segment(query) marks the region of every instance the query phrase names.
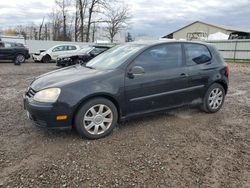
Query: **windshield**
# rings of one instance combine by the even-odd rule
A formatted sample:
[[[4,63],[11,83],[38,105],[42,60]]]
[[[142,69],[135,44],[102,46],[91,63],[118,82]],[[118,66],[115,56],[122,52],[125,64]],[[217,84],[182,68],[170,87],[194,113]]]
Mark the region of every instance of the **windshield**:
[[[137,44],[126,44],[122,45],[119,45],[110,49],[98,56],[93,59],[86,64],[87,67],[90,67],[96,69],[101,69],[105,70],[114,69],[116,68],[137,52],[144,47],[145,47],[145,45]]]
[[[80,52],[86,53],[90,52],[93,48],[92,46],[87,46],[82,48],[81,47]]]

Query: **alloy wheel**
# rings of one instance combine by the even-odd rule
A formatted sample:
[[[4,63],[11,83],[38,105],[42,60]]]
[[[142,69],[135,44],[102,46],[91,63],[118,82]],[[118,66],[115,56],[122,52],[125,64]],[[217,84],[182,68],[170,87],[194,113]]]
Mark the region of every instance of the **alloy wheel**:
[[[84,116],[83,121],[84,128],[91,134],[93,135],[97,135],[102,134],[109,129],[113,121],[113,114],[110,108],[107,106],[103,104],[98,104],[88,109]]]
[[[23,63],[25,61],[25,57],[22,55],[18,55],[16,58],[17,61]]]
[[[209,105],[211,109],[215,110],[219,108],[221,105],[223,101],[223,91],[219,88],[214,88],[209,95],[208,102]]]

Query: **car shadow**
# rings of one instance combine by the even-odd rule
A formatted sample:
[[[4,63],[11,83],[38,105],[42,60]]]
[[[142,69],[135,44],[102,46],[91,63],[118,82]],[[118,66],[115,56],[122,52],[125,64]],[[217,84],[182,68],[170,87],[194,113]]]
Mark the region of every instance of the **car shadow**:
[[[191,107],[185,106],[187,107],[183,107],[176,109],[174,109],[163,112],[159,112],[154,114],[146,115],[142,117],[138,117],[134,118],[118,123],[116,127],[115,132],[111,134],[111,135],[106,136],[112,138],[112,135],[117,134],[115,133],[117,131],[119,132],[128,131],[127,129],[135,128],[137,126],[146,126],[145,122],[150,122],[148,123],[153,124],[153,122],[156,122],[161,119],[175,118],[179,118],[183,119],[183,121],[186,119],[192,118],[193,114],[196,114],[200,112],[203,113],[196,107]],[[74,128],[65,130],[55,129],[49,129],[36,127],[35,125],[31,125],[34,132],[48,139],[60,139],[65,138],[75,140],[75,139],[80,140],[90,140],[88,139],[80,136]]]

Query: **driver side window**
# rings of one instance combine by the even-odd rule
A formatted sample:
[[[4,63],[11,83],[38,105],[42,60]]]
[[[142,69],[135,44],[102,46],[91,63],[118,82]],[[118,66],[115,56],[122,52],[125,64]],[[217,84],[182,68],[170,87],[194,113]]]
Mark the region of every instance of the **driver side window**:
[[[149,49],[148,49],[138,56],[134,61],[134,66],[140,66],[144,69],[146,73],[149,72],[154,72],[175,68],[181,66],[182,62],[182,51],[181,44],[177,44],[175,43],[173,44],[164,44],[155,46]]]
[[[59,46],[55,48],[54,47],[53,52],[64,51],[66,50],[66,46]]]

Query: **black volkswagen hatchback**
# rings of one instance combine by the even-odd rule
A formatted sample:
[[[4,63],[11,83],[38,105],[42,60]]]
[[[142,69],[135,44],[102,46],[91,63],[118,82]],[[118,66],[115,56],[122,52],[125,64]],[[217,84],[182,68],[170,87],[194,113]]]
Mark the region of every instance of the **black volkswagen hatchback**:
[[[84,66],[77,65],[54,71],[40,76],[35,79],[27,90],[24,96],[24,105],[30,119],[38,126],[53,128],[68,128],[75,127],[80,135],[91,139],[95,139],[103,137],[109,134],[118,122],[132,117],[144,115],[182,106],[188,104],[199,104],[204,111],[211,113],[217,112],[222,107],[228,87],[228,78],[229,72],[228,67],[224,62],[218,51],[212,46],[208,44],[195,42],[173,41],[164,42],[148,43],[130,43],[117,46],[107,51],[93,59]]]

